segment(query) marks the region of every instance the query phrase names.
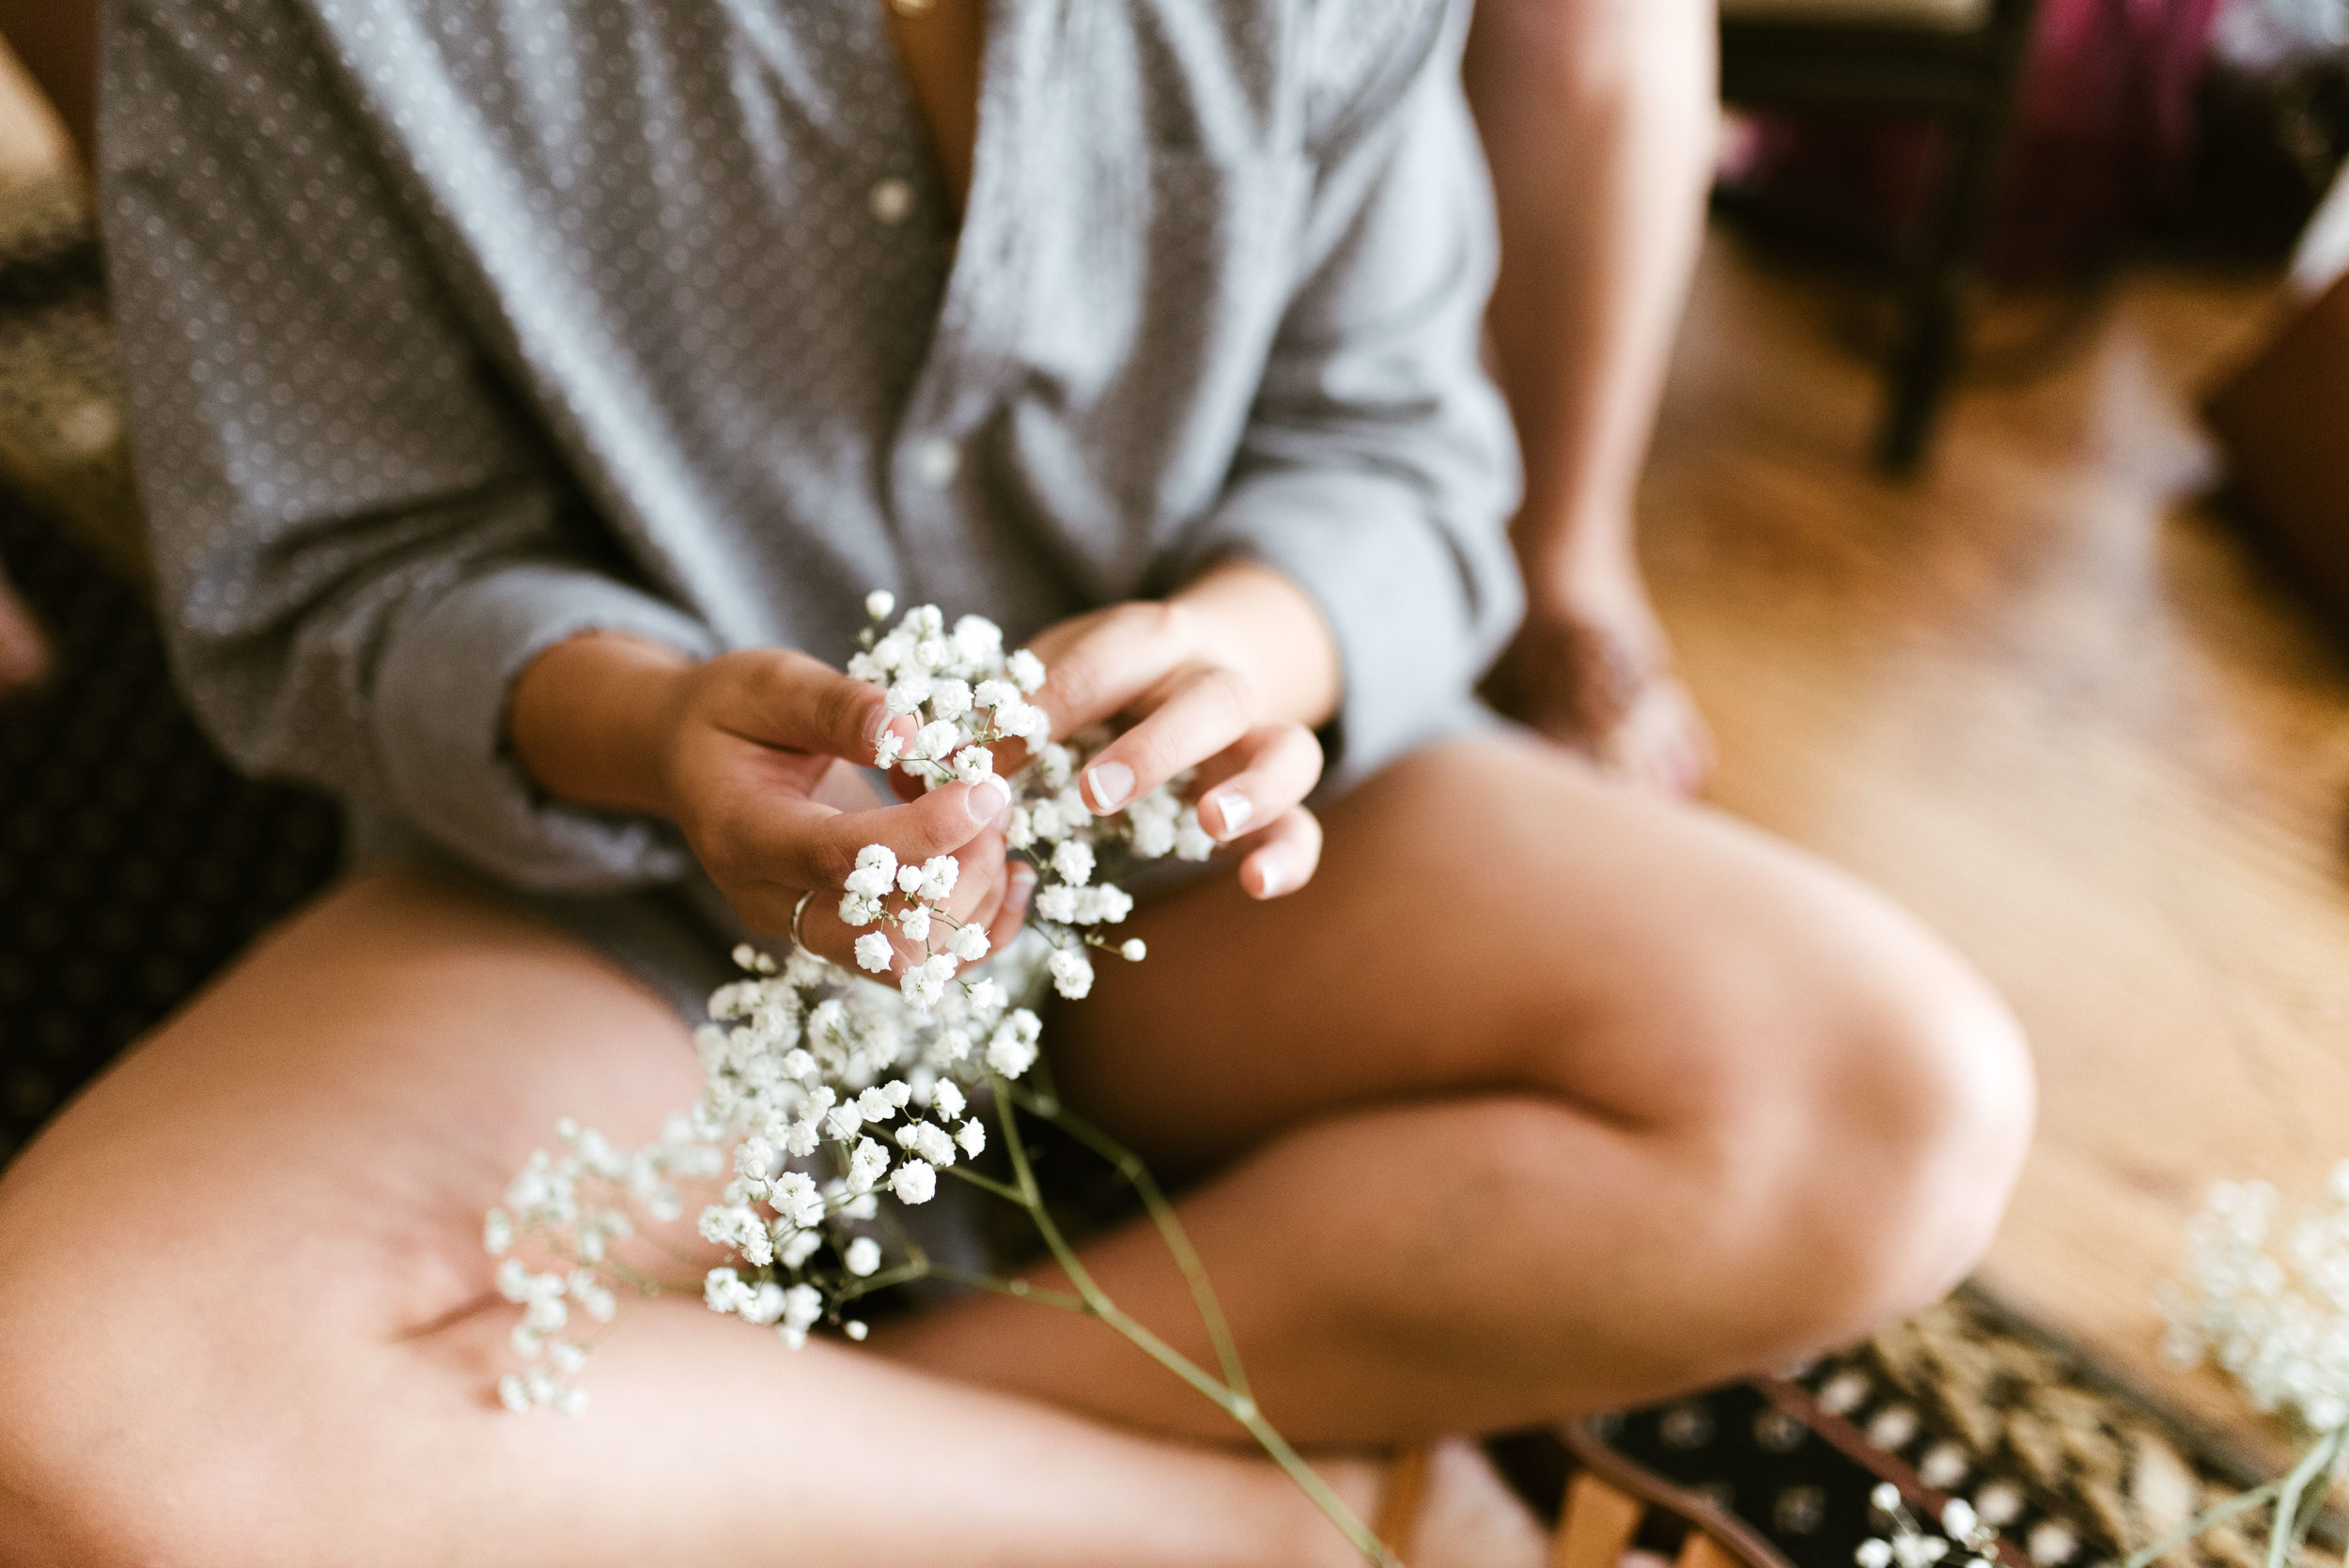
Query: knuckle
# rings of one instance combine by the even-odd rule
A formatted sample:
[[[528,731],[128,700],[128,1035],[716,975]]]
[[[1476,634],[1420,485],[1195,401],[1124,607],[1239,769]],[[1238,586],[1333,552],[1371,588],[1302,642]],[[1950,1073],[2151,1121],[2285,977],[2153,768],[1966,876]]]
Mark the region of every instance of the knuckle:
[[[1292,833],[1300,846],[1317,858],[1324,839],[1324,831],[1316,815],[1303,806],[1292,808]]]
[[[1326,757],[1320,739],[1313,731],[1300,723],[1283,724],[1276,737],[1274,749],[1278,757],[1316,778],[1325,765]]]
[[[862,846],[849,844],[848,834],[837,829],[827,828],[816,835],[805,858],[807,874],[812,879],[811,885],[818,890],[844,887],[849,874],[854,870],[856,856]]]
[[[1179,599],[1139,602],[1134,608],[1147,617],[1142,629],[1159,645],[1190,646],[1195,643],[1199,618],[1191,607]]]
[[[1081,643],[1050,668],[1048,686],[1036,695],[1049,708],[1057,709],[1059,714],[1090,714],[1105,691],[1105,675],[1093,649]]]
[[[950,798],[947,790],[942,789],[927,795],[911,815],[909,846],[925,858],[956,849],[970,837],[966,813],[959,795]]]
[[[871,687],[836,676],[827,687],[818,701],[817,718],[823,737],[835,741],[845,749],[855,746],[862,738],[863,711],[871,699]]]
[[[1244,725],[1253,707],[1253,686],[1245,675],[1229,665],[1218,664],[1209,667],[1201,674],[1196,686],[1218,720],[1235,729]]]

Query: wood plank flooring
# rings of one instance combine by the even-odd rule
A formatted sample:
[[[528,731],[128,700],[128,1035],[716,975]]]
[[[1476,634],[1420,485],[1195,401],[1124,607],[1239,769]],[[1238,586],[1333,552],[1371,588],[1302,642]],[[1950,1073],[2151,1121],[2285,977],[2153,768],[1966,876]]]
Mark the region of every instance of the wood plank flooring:
[[[1927,476],[1906,486],[1878,481],[1860,461],[1875,410],[1873,378],[1831,341],[1824,287],[1777,275],[1717,233],[1703,267],[1641,502],[1647,559],[1686,668],[1722,740],[1719,802],[1873,879],[1937,924],[2007,992],[2035,1040],[2044,1092],[2040,1140],[1983,1281],[1995,1293],[2194,1415],[2263,1448],[2258,1426],[2217,1377],[2164,1367],[2149,1293],[2181,1257],[2185,1223],[2214,1179],[2258,1175],[2310,1197],[2349,1145],[2349,670],[2332,644],[2196,500],[2213,462],[2190,415],[2195,388],[2259,337],[2268,296],[2264,282],[2152,272],[2128,276],[2087,343],[2056,372],[2030,383],[1962,392]]]

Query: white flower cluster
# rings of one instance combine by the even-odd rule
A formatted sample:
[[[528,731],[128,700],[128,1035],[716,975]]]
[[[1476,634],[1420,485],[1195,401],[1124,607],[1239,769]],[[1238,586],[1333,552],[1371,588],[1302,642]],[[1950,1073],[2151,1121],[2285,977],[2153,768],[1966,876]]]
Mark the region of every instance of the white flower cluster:
[[[873,1219],[881,1190],[904,1203],[925,1203],[935,1194],[938,1172],[984,1151],[988,1137],[963,1085],[978,1086],[991,1074],[1017,1079],[1037,1061],[1041,1021],[1029,1008],[1012,1007],[1003,984],[987,974],[916,1001],[866,983],[802,949],[782,965],[745,947],[735,955],[752,973],[712,994],[712,1018],[695,1036],[708,1078],[693,1124],[733,1137],[733,1180],[699,1220],[703,1237],[729,1248],[754,1269],[797,1270],[830,1239],[851,1265],[863,1256],[839,1222]],[[822,1182],[794,1163],[823,1156],[834,1173]],[[875,1270],[849,1266],[851,1276],[867,1277]]]
[[[1095,972],[1084,947],[1112,947],[1095,928],[1123,923],[1134,906],[1130,894],[1096,876],[1111,854],[1136,861],[1209,858],[1216,846],[1177,792],[1190,779],[1180,776],[1106,816],[1096,817],[1084,803],[1078,783],[1084,765],[1109,737],[1097,732],[1050,743],[1048,720],[1027,697],[1045,684],[1046,667],[1030,649],[1004,654],[1001,629],[981,616],[964,615],[949,629],[936,605],[917,606],[885,629],[894,598],[879,590],[865,600],[872,620],[847,669],[852,677],[885,689],[889,712],[914,720],[917,734],[910,744],[892,732],[877,743],[875,765],[906,768],[932,787],[992,775],[995,745],[1015,737],[1029,745],[1033,760],[1012,783],[1014,801],[1005,825],[1006,844],[1038,871],[1033,914],[1056,940],[1047,967],[1058,994],[1074,1001],[1089,994]],[[906,939],[918,941],[939,911],[915,908],[890,918],[881,904],[894,876],[898,890],[934,906],[951,891],[953,863],[948,861],[943,892],[933,892],[928,867],[879,869],[886,849],[867,848],[840,908],[843,921],[856,927],[895,917]],[[926,994],[942,986],[955,966],[932,955],[900,982],[912,1000],[918,972],[929,969],[936,977],[919,982]],[[886,969],[887,939],[874,932],[858,942],[859,964]],[[1129,939],[1114,949],[1131,961],[1144,957],[1143,943]],[[949,942],[952,957],[971,961]]]
[[[1936,1535],[1924,1529],[1907,1509],[1896,1485],[1882,1482],[1870,1494],[1874,1510],[1889,1517],[1890,1529],[1886,1536],[1865,1539],[1854,1553],[1858,1568],[1934,1568],[1957,1551],[1964,1553],[1957,1568],[1999,1568],[1996,1531],[1981,1519],[1973,1507],[1961,1498],[1948,1501],[1939,1519],[1946,1535]]]
[[[698,1283],[707,1306],[775,1329],[795,1349],[819,1321],[832,1316],[852,1339],[864,1338],[864,1324],[838,1312],[880,1272],[881,1246],[855,1227],[879,1219],[881,1199],[919,1205],[935,1197],[940,1172],[986,1151],[989,1136],[972,1101],[989,1076],[1018,1079],[1038,1061],[1041,1021],[990,974],[917,993],[882,987],[801,949],[781,964],[745,945],[734,954],[746,975],[712,993],[709,1022],[695,1032],[706,1085],[693,1110],[672,1117],[659,1144],[630,1154],[566,1120],[560,1130],[570,1151],[559,1160],[537,1153],[485,1222],[485,1247],[503,1256],[526,1234],[569,1265],[537,1274],[506,1255],[497,1277],[502,1293],[526,1310],[511,1339],[526,1368],[500,1381],[500,1400],[517,1411],[544,1405],[576,1415],[585,1397],[573,1381],[590,1346],[561,1336],[575,1308],[599,1324],[613,1319],[618,1284],[656,1295],[662,1284],[625,1266],[612,1249],[636,1233],[629,1204],[657,1223],[681,1218],[680,1176],[720,1188],[698,1214],[698,1234],[731,1253],[734,1265],[710,1269]]]
[[[505,1295],[525,1310],[512,1344],[526,1366],[499,1383],[507,1406],[578,1412],[585,1397],[572,1380],[590,1346],[565,1332],[574,1311],[600,1324],[612,1320],[622,1287],[649,1295],[678,1287],[629,1268],[613,1250],[636,1233],[630,1208],[660,1224],[683,1215],[680,1179],[715,1190],[698,1216],[698,1234],[731,1255],[697,1283],[709,1309],[770,1327],[793,1348],[827,1319],[860,1340],[866,1327],[843,1309],[887,1282],[881,1244],[861,1228],[883,1219],[882,1203],[929,1203],[941,1174],[983,1154],[990,1141],[974,1101],[993,1080],[1019,1080],[1039,1059],[1040,1018],[1012,999],[1048,976],[1062,997],[1082,998],[1095,980],[1088,946],[1143,960],[1142,940],[1112,944],[1094,928],[1125,921],[1134,900],[1098,874],[1112,859],[1207,858],[1214,846],[1172,788],[1160,788],[1105,818],[1084,808],[1074,781],[1106,735],[1050,744],[1045,715],[1026,698],[1045,682],[1045,668],[1028,649],[1005,655],[998,628],[973,615],[947,628],[938,609],[919,606],[890,629],[867,629],[848,673],[886,688],[891,713],[915,721],[914,739],[884,734],[875,763],[907,768],[932,787],[992,776],[996,744],[1021,739],[1033,759],[1013,780],[1007,843],[1039,873],[1030,918],[1040,933],[994,955],[985,929],[949,913],[960,865],[950,856],[905,865],[880,844],[862,850],[842,892],[839,915],[853,929],[859,974],[801,949],[782,963],[746,945],[734,955],[745,976],[716,990],[695,1042],[706,1074],[702,1097],[647,1150],[629,1154],[566,1121],[564,1156],[535,1155],[484,1231]],[[526,1235],[556,1262],[539,1273],[506,1253]],[[894,607],[887,594],[866,600],[877,624]],[[878,984],[904,958],[895,987]],[[958,981],[964,964],[988,966]]]
[[[497,1389],[501,1402],[513,1410],[550,1406],[575,1415],[584,1406],[584,1392],[572,1382],[589,1350],[576,1331],[572,1309],[599,1326],[614,1318],[621,1288],[647,1294],[658,1286],[614,1258],[612,1245],[635,1234],[631,1207],[656,1222],[675,1221],[683,1212],[678,1181],[709,1181],[723,1170],[723,1151],[696,1130],[692,1119],[680,1112],[668,1118],[661,1139],[643,1151],[617,1150],[602,1135],[566,1117],[556,1128],[566,1151],[559,1157],[538,1150],[506,1189],[504,1205],[486,1214],[484,1250],[502,1260],[495,1278],[502,1296],[526,1309],[509,1340],[526,1370],[503,1376]],[[519,1241],[531,1243],[555,1265],[535,1272],[512,1252]]]
[[[2349,1160],[2331,1172],[2326,1200],[2277,1227],[2277,1192],[2265,1183],[2221,1184],[2189,1228],[2189,1283],[2164,1288],[2156,1301],[2170,1327],[2165,1350],[2180,1366],[2192,1366],[2207,1356],[2240,1382],[2258,1409],[2287,1412],[2317,1434],[2349,1425]]]
[[[840,919],[852,928],[879,924],[894,925],[905,941],[920,945],[924,957],[909,965],[899,983],[907,1005],[926,1011],[938,1003],[960,965],[984,958],[989,951],[989,938],[979,924],[956,923],[944,907],[958,879],[959,863],[950,856],[938,856],[920,866],[898,864],[892,850],[875,844],[861,851],[839,907]],[[853,947],[859,968],[876,974],[887,974],[895,959],[895,948],[885,932],[874,930],[858,937]],[[893,892],[903,896],[900,906],[893,911],[887,903]]]
[[[878,742],[875,767],[903,767],[933,786],[954,782],[973,782],[992,775],[992,746],[1009,737],[1040,744],[1049,737],[1049,719],[1024,697],[1044,685],[1045,668],[1034,653],[1023,649],[1005,657],[1001,629],[985,616],[964,615],[949,629],[936,606],[919,606],[885,633],[878,626],[894,609],[894,596],[878,590],[864,601],[876,627],[866,629],[847,668],[851,678],[885,688],[890,714],[916,720],[917,731],[910,743],[892,731]]]

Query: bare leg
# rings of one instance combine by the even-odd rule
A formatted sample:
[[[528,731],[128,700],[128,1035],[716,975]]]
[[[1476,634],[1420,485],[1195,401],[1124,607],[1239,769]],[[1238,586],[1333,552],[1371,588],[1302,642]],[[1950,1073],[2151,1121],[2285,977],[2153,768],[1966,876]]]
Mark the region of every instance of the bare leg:
[[[0,1563],[14,1564],[490,1563],[1289,1564],[1343,1560],[1343,1544],[1268,1464],[1128,1436],[1045,1407],[818,1343],[797,1355],[689,1299],[662,1298],[637,1311],[592,1364],[593,1407],[581,1421],[506,1416],[489,1394],[513,1313],[494,1297],[477,1237],[482,1209],[561,1113],[638,1139],[697,1090],[698,1069],[676,1019],[576,944],[477,896],[408,876],[363,876],[292,924],[71,1106],[0,1179]],[[1371,1474],[1359,1464],[1345,1474],[1360,1497]]]
[[[770,1557],[792,1561],[1315,1563],[1337,1540],[1268,1466],[1099,1427],[1021,1396],[1176,1433],[1229,1437],[1202,1402],[1093,1323],[1017,1303],[960,1302],[891,1337],[898,1360],[817,1347],[799,1357],[686,1299],[648,1305],[597,1358],[591,1415],[578,1426],[503,1416],[486,1393],[511,1315],[494,1307],[475,1233],[484,1201],[564,1112],[633,1139],[695,1087],[676,1023],[574,944],[481,899],[408,877],[361,879],[295,923],[76,1103],[0,1182],[0,1510],[23,1524],[11,1561],[585,1562]],[[1324,880],[1265,907],[1217,881],[1137,918],[1155,953],[1057,1024],[1068,1088],[1167,1168],[1218,1169],[1184,1204],[1271,1410],[1299,1437],[1353,1443],[1512,1423],[1703,1380],[1845,1333],[1938,1293],[1971,1261],[1994,1223],[2028,1127],[2029,1077],[2005,1015],[1928,939],[1851,886],[1728,824],[1599,787],[1564,758],[1529,746],[1455,746],[1399,765],[1334,811]],[[1157,1242],[1122,1233],[1091,1249],[1088,1265],[1138,1314],[1204,1352]],[[1359,1463],[1338,1477],[1366,1505],[1374,1480]]]
[[[1693,1387],[1847,1338],[1945,1292],[1988,1243],[2030,1133],[2029,1063],[2007,1014],[1967,970],[1905,916],[1846,879],[1724,819],[1605,787],[1561,753],[1516,742],[1456,745],[1407,759],[1331,809],[1322,874],[1296,896],[1258,905],[1218,878],[1137,915],[1149,962],[1106,968],[1094,998],[1053,1024],[1062,1087],[1164,1169],[1217,1172],[1184,1201],[1185,1220],[1223,1297],[1265,1408],[1297,1438],[1358,1441],[1503,1427]],[[991,1299],[957,1305],[909,1327],[894,1343],[907,1358],[1170,1431],[1212,1432],[1195,1399],[1100,1328],[1081,1342]],[[1137,1316],[1206,1354],[1157,1242],[1139,1229],[1104,1240],[1087,1261]]]
[[[1633,545],[1633,500],[1700,232],[1715,143],[1713,8],[1709,0],[1479,0],[1463,73],[1496,182],[1503,260],[1488,319],[1525,454],[1528,490],[1515,531],[1531,594],[1529,619],[1495,686],[1507,706],[1554,738],[1584,744],[1611,770],[1675,794],[1693,792],[1710,765],[1710,740],[1684,690],[1670,673],[1668,649],[1639,574]]]

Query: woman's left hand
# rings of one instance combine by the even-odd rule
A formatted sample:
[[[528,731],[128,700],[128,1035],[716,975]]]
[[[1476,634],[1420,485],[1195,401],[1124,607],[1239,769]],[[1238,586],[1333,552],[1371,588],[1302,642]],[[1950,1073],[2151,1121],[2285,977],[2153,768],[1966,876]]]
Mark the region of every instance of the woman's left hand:
[[[1232,562],[1214,567],[1167,600],[1125,602],[1058,624],[1029,644],[1048,667],[1048,681],[1032,699],[1049,714],[1055,739],[1117,715],[1132,725],[1088,763],[1081,779],[1082,797],[1097,815],[1114,812],[1186,769],[1196,769],[1191,791],[1208,836],[1240,853],[1239,880],[1245,892],[1261,900],[1294,892],[1315,874],[1322,842],[1321,825],[1301,803],[1320,776],[1324,756],[1312,730],[1335,710],[1340,678],[1335,644],[1313,601],[1284,576],[1254,563]],[[1026,760],[1015,751],[1003,764],[1012,772]]]

